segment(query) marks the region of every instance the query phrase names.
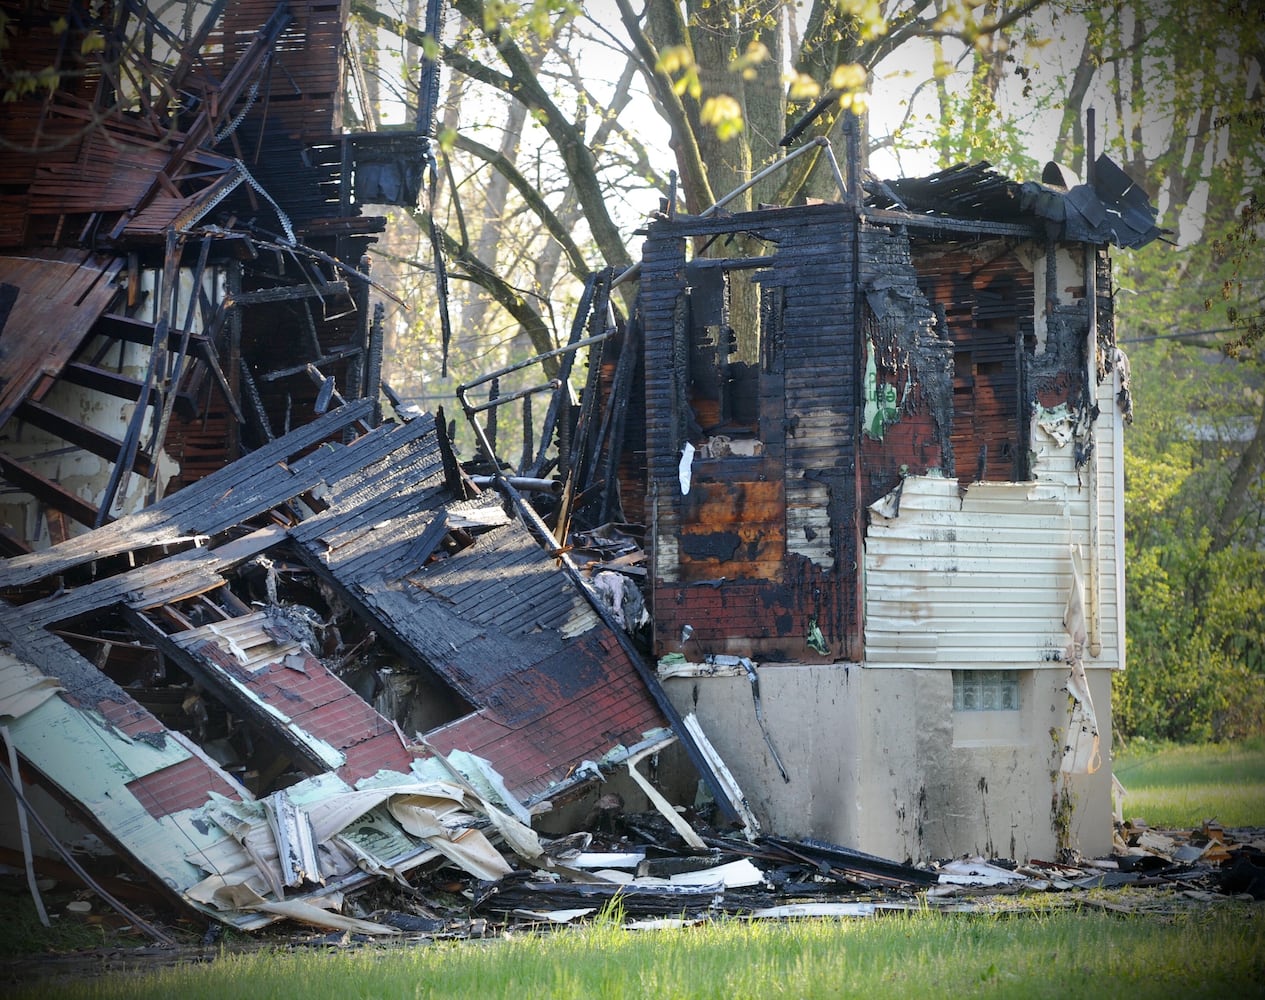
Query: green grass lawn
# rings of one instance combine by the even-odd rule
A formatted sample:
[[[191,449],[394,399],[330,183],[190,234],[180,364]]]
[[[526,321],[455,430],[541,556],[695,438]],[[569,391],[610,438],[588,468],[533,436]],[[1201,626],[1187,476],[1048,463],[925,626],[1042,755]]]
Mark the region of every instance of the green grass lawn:
[[[1134,741],[1115,753],[1114,773],[1126,790],[1123,810],[1125,818],[1142,818],[1152,828],[1186,828],[1199,826],[1204,820],[1215,819],[1226,827],[1265,826],[1265,739],[1257,738],[1246,742],[1184,746]]]
[[[511,998],[515,1000],[644,1000],[648,998],[915,997],[1014,997],[1029,1000],[1127,996],[1131,999],[1254,996],[1265,978],[1265,912],[1257,905],[1226,901],[1204,910],[1163,917],[1060,910],[997,916],[912,912],[859,919],[753,923],[735,919],[704,926],[635,932],[601,921],[587,928],[544,935],[510,935],[506,940],[321,951],[302,949],[225,956],[211,963],[44,985],[11,996],[137,1000],[178,997],[182,1000],[283,997],[324,998]]]

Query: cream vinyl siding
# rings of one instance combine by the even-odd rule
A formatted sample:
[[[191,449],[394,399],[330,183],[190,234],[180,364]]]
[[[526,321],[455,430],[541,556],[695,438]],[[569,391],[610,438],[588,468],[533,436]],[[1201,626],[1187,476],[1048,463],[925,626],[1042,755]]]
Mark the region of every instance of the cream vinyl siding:
[[[865,545],[865,664],[871,666],[1001,669],[1066,668],[1064,614],[1073,579],[1072,546],[1080,546],[1083,588],[1087,594],[1090,553],[1088,465],[1077,471],[1071,445],[1034,426],[1032,445],[1036,454],[1036,480],[1023,483],[973,483],[960,490],[958,480],[927,476],[905,478],[894,515],[889,499],[872,505]],[[1119,667],[1122,629],[1118,513],[1120,425],[1111,378],[1100,389],[1100,418],[1096,427],[1099,528],[1099,625],[1102,648],[1098,658],[1085,653],[1086,667]]]

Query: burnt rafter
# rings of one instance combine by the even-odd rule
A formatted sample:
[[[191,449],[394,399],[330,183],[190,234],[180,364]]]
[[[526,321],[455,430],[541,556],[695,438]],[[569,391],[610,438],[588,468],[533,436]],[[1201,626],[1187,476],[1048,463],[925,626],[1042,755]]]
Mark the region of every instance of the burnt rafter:
[[[294,301],[313,298],[322,298],[348,294],[348,285],[346,281],[337,280],[320,285],[309,284],[295,285],[284,285],[231,294],[224,302],[227,307],[245,307],[263,304]]]
[[[86,388],[93,389],[116,397],[134,402],[141,398],[142,384],[139,380],[96,366],[80,362],[70,362],[61,369],[58,377],[67,382]],[[151,405],[155,405],[156,401],[151,400]]]
[[[200,536],[213,536],[313,488],[322,481],[326,461],[336,468],[346,446],[317,447],[372,411],[370,401],[355,401],[304,425],[282,439],[254,451],[242,465],[230,465],[138,513],[124,517],[86,537],[71,539],[53,552],[12,559],[0,566],[0,587],[21,586],[55,573],[63,573],[96,559],[135,550],[139,536],[148,545],[178,544],[187,546]],[[264,490],[243,492],[238,488],[260,469],[276,470]],[[376,437],[362,438],[357,455],[373,449]]]
[[[118,460],[123,449],[123,442],[88,426],[78,423],[39,403],[28,400],[20,405],[15,413],[18,419],[48,432],[112,462]],[[141,475],[151,477],[156,474],[156,467],[151,457],[138,451],[130,462],[131,469]]]

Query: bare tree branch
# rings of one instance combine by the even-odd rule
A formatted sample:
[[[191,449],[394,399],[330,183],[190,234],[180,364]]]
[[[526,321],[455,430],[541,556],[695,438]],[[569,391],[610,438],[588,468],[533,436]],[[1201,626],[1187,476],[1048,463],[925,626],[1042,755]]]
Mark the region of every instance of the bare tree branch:
[[[469,137],[458,135],[455,141],[456,148],[479,157],[504,176],[519,193],[532,211],[538,216],[551,236],[561,244],[571,263],[573,273],[582,278],[590,271],[588,262],[564,225],[544,200],[540,193],[503,154]]]

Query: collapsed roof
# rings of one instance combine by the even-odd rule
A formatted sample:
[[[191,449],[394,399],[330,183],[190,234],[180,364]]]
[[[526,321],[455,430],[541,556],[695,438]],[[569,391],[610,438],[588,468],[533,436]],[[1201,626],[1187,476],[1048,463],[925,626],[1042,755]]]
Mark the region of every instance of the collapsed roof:
[[[29,598],[0,608],[5,712],[15,746],[46,783],[89,812],[110,841],[183,893],[204,879],[203,855],[232,840],[232,829],[207,821],[226,800],[248,802],[271,793],[268,768],[289,771],[287,798],[307,804],[366,786],[416,784],[425,758],[458,750],[480,761],[501,792],[500,806],[527,819],[533,807],[640,752],[672,742],[669,719],[639,675],[639,664],[577,585],[491,493],[477,496],[445,473],[443,434],[428,415],[360,432],[347,445],[327,440],[370,414],[364,400],[338,409],[136,514],[36,554],[12,558],[0,566],[0,591]],[[423,737],[410,737],[353,690],[357,646],[367,639],[364,621],[397,651],[414,701],[424,704]],[[132,675],[113,678],[94,664],[115,662],[99,616],[108,611],[122,616],[132,636]],[[419,857],[431,848],[383,819],[392,853],[360,845],[383,868]],[[200,745],[163,722],[175,716],[201,721]],[[24,712],[7,699],[29,689],[44,694]],[[244,738],[260,745],[247,756],[226,746]],[[315,883],[346,872],[337,866],[309,873]]]
[[[457,465],[442,419],[401,410],[384,421],[379,392],[383,328],[362,256],[385,220],[362,213],[368,202],[415,201],[427,146],[425,130],[383,135],[346,132],[342,112],[346,3],[190,2],[161,12],[142,3],[29,5],[3,0],[11,66],[54,69],[39,91],[14,95],[0,124],[0,460],[6,528],[0,539],[0,713],[27,772],[116,850],[184,901],[244,927],[285,914],[262,903],[324,898],[335,888],[453,851],[471,831],[434,818],[473,807],[484,821],[524,829],[533,812],[688,735],[626,634],[569,558],[545,547],[496,492],[482,492]],[[401,799],[434,793],[449,803],[423,820]],[[503,863],[475,854],[466,861],[484,875]]]
[[[1104,153],[1093,161],[1092,179],[1084,184],[1059,164],[1048,162],[1039,181],[1016,182],[997,172],[987,161],[957,165],[920,178],[903,178],[867,184],[868,206],[880,210],[898,210],[933,220],[966,219],[1009,223],[1026,216],[1048,227],[1050,235],[1070,241],[1138,248],[1160,238],[1165,231],[1156,225],[1157,211],[1144,190]]]

